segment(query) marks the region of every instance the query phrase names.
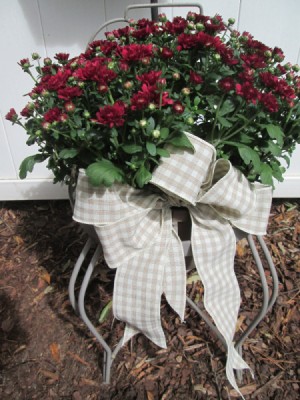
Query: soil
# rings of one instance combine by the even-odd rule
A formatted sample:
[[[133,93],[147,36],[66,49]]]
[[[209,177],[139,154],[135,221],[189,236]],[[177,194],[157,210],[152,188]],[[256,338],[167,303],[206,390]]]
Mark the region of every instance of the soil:
[[[102,384],[103,350],[71,307],[68,295],[68,284],[73,267],[86,239],[73,219],[68,201],[38,201],[34,202],[0,202],[0,396],[1,400],[61,399],[72,400],[125,399],[156,400],[231,399],[240,398],[225,378],[225,352],[218,340],[196,313],[187,306],[183,324],[162,299],[162,324],[166,335],[168,346],[166,350],[158,348],[142,335],[137,336],[121,349],[113,363],[111,385]],[[265,239],[278,272],[280,283],[280,294],[274,307],[246,341],[243,347],[243,357],[253,369],[255,376],[254,380],[248,372],[244,372],[240,386],[245,399],[270,400],[299,400],[299,333],[300,205],[298,200],[274,200],[267,234]],[[100,258],[86,296],[87,314],[113,348],[122,336],[124,324],[114,320],[109,306],[112,296],[114,274]],[[262,294],[259,284],[259,277],[247,244],[243,239],[238,245],[235,266],[242,293],[241,313],[237,335],[243,332],[261,303]],[[203,292],[201,284],[192,271],[187,292],[201,303]],[[267,282],[271,282],[270,272],[266,273]]]

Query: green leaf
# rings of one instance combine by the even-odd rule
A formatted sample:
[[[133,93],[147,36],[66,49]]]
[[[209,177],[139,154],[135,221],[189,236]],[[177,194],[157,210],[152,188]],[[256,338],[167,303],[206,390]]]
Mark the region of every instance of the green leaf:
[[[235,105],[229,100],[225,100],[220,109],[218,113],[218,116],[223,116],[230,113],[235,109]]]
[[[144,165],[142,165],[137,172],[135,176],[136,181],[139,188],[141,188],[151,180],[152,176],[152,175]]]
[[[279,146],[282,146],[283,144],[284,133],[280,127],[276,125],[270,124],[269,124],[265,126],[270,137],[277,140]]]
[[[78,150],[73,148],[69,149],[64,149],[59,152],[59,157],[63,159],[73,158],[78,154]]]
[[[269,165],[262,163],[260,168],[261,170],[260,174],[261,178],[261,182],[264,184],[269,185],[273,185],[272,173],[272,169]]]
[[[162,157],[170,157],[170,155],[169,151],[165,150],[167,149],[161,148],[157,148],[157,154]]]
[[[78,128],[81,128],[82,126],[82,118],[78,115],[74,115],[73,118],[75,123]]]
[[[277,157],[280,156],[281,152],[281,148],[271,140],[270,139],[267,143],[267,146],[263,147],[263,148],[266,152],[270,152],[272,154]]]
[[[146,142],[146,148],[148,152],[151,156],[155,156],[157,153],[156,145],[155,144],[150,142]]]
[[[164,127],[164,129],[163,127],[160,131],[160,138],[163,140],[167,139],[167,138],[169,135],[169,128]]]
[[[88,176],[90,183],[94,186],[98,186],[103,185],[107,187],[111,186],[115,182],[123,182],[124,175],[121,169],[117,167],[109,160],[104,159],[94,163],[89,165],[89,166],[86,170],[86,175]]]
[[[142,151],[142,146],[133,144],[129,144],[127,145],[123,145],[122,148],[123,149],[125,153],[130,154],[132,154],[137,153]]]
[[[112,300],[110,300],[105,306],[102,310],[100,314],[98,322],[101,324],[102,323],[107,319],[112,309]]]
[[[155,128],[155,122],[153,118],[154,117],[150,117],[147,121],[146,131],[149,135]]]
[[[198,107],[196,106],[198,106],[200,102],[200,99],[197,95],[194,100],[194,106]]]
[[[33,169],[35,164],[41,162],[45,160],[45,157],[40,154],[34,154],[36,155],[29,156],[24,159],[21,164],[19,168],[19,175],[20,179],[25,179],[27,175],[28,172],[32,172]]]
[[[241,147],[238,147],[238,151],[245,164],[248,165],[251,163],[257,172],[261,171],[260,170],[261,165],[259,156],[257,152],[253,149],[245,145]]]
[[[168,143],[169,143],[176,147],[179,147],[191,149],[195,150],[193,145],[188,138],[184,133],[180,133],[168,141]]]
[[[217,118],[217,119],[220,123],[222,127],[228,128],[232,127],[232,123],[229,121],[227,120],[229,119],[223,118],[224,117],[218,115]]]

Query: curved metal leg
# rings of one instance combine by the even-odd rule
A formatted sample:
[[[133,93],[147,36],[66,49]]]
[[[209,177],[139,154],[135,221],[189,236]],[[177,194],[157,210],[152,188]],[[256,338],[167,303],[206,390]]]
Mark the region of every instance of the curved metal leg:
[[[112,361],[112,352],[110,348],[106,342],[89,319],[86,313],[84,303],[86,291],[91,277],[96,263],[102,251],[101,245],[98,245],[88,267],[83,280],[80,291],[78,301],[78,306],[80,315],[83,321],[98,341],[104,348],[103,377],[103,381],[108,384],[110,381],[110,372]]]
[[[278,295],[278,277],[273,261],[266,245],[262,237],[257,235],[257,237],[266,259],[271,273],[273,284],[271,297],[269,294],[269,288],[266,279],[264,268],[262,264],[261,260],[254,242],[252,235],[247,235],[247,239],[252,253],[259,273],[262,286],[263,298],[261,307],[253,321],[252,321],[244,332],[237,341],[235,347],[238,352],[242,357],[242,345],[246,339],[257,326],[266,315],[269,310],[271,309],[275,302]],[[243,372],[241,369],[237,373],[237,377],[239,381],[241,381]]]
[[[88,238],[88,239],[77,260],[70,278],[68,289],[70,302],[74,310],[78,313],[78,306],[76,302],[75,293],[75,285],[78,274],[83,263],[89,251],[92,246],[93,242],[91,238]]]

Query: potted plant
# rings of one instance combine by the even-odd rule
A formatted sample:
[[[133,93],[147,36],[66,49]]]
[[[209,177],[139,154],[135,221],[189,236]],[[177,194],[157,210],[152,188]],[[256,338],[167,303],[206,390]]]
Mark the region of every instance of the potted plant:
[[[32,54],[32,60],[38,64],[34,71],[32,61],[26,58],[19,63],[24,72],[34,79],[35,84],[29,95],[30,101],[21,112],[21,118],[12,108],[6,116],[8,120],[23,127],[28,135],[27,145],[38,144],[38,153],[25,159],[20,166],[20,177],[25,178],[36,162],[48,160],[48,168],[53,172],[55,182],[62,181],[68,183],[80,168],[84,168],[93,185],[111,185],[115,182],[123,182],[141,189],[151,180],[151,173],[161,158],[168,157],[174,148],[192,148],[192,144],[184,132],[188,132],[212,144],[216,149],[218,158],[229,159],[251,182],[256,181],[272,185],[275,178],[281,182],[287,164],[296,144],[300,142],[299,119],[299,97],[300,79],[297,73],[300,67],[284,62],[284,54],[280,48],[271,48],[256,40],[248,32],[240,33],[231,29],[232,19],[226,25],[220,16],[208,17],[190,12],[186,19],[178,17],[171,22],[162,14],[158,23],[146,20],[132,21],[126,27],[107,33],[107,40],[97,40],[90,44],[85,52],[69,60],[69,54],[59,53],[52,59],[46,57],[42,63],[39,54]]]
[[[219,15],[211,17],[189,12],[186,18],[177,17],[171,22],[162,14],[157,22],[147,20],[129,21],[129,26],[106,33],[106,40],[94,40],[83,54],[70,59],[69,54],[59,53],[42,61],[37,53],[32,54],[32,59],[37,62],[37,78],[33,72],[32,61],[27,58],[20,61],[21,68],[35,80],[35,86],[29,94],[30,101],[21,112],[21,118],[12,107],[5,118],[24,128],[28,135],[27,145],[38,144],[38,153],[26,158],[20,166],[20,177],[25,178],[37,162],[48,160],[48,168],[54,173],[54,182],[77,183],[74,217],[77,221],[93,225],[100,239],[108,266],[117,269],[114,293],[114,314],[127,322],[124,341],[141,331],[158,345],[165,346],[159,315],[160,296],[164,291],[169,302],[183,319],[185,303],[185,270],[183,254],[178,236],[172,229],[171,207],[184,205],[191,215],[193,256],[205,289],[204,303],[227,344],[228,358],[226,369],[228,379],[238,391],[232,369],[249,368],[234,347],[233,338],[240,298],[233,267],[235,241],[232,226],[251,233],[261,234],[265,232],[272,196],[271,188],[274,178],[280,181],[296,144],[300,142],[299,66],[284,62],[282,49],[268,47],[246,32],[240,33],[232,29],[233,18],[225,24]]]

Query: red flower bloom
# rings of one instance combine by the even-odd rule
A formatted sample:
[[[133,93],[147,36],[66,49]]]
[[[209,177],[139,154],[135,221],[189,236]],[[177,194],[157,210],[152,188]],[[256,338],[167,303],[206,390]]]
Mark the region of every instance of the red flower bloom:
[[[33,111],[33,110],[28,107],[28,105],[24,107],[20,113],[23,117],[28,118],[32,115]]]
[[[68,79],[72,74],[70,70],[59,70],[55,75],[51,76],[47,75],[43,77],[41,82],[44,86],[44,89],[55,91],[64,87],[65,86]]]
[[[197,36],[195,35],[183,33],[179,35],[177,41],[179,46],[177,48],[178,51],[181,51],[182,47],[184,49],[189,49],[197,46],[198,41],[197,40]]]
[[[247,66],[252,67],[256,69],[258,68],[262,68],[266,67],[265,57],[259,54],[243,54],[242,53],[241,58]]]
[[[165,26],[167,31],[173,34],[178,34],[183,33],[187,25],[187,21],[184,18],[180,17],[175,17],[173,20],[173,22],[168,21]]]
[[[145,73],[141,75],[136,77],[138,80],[151,86],[155,85],[162,73],[162,71],[150,71],[149,73]]]
[[[161,53],[161,57],[165,59],[172,58],[174,56],[174,52],[170,49],[166,47],[163,47]]]
[[[81,96],[83,92],[82,91],[80,88],[76,87],[65,87],[67,88],[59,89],[58,92],[58,98],[68,101],[75,97]]]
[[[47,111],[44,115],[44,122],[46,122],[51,123],[55,121],[59,121],[62,113],[60,109],[57,107],[55,107]]]
[[[199,84],[203,83],[203,79],[202,76],[201,76],[193,71],[190,71],[190,81],[195,84]]]
[[[132,111],[145,109],[150,103],[153,99],[155,94],[154,91],[154,87],[146,84],[143,84],[140,91],[133,95],[131,99],[131,107]]]
[[[257,101],[260,100],[260,93],[250,82],[246,82],[242,84],[236,84],[236,93],[242,97],[248,102],[253,102],[251,103],[256,104]]]
[[[69,58],[69,54],[67,53],[58,53],[53,57],[57,60],[62,63],[66,63],[67,62]]]
[[[151,57],[152,55],[152,44],[145,45],[143,44],[129,44],[131,45],[126,45],[122,47],[119,47],[118,51],[123,60],[128,62],[137,61],[141,60],[142,58]]]
[[[124,118],[123,117],[125,113],[125,106],[123,102],[119,101],[115,102],[112,106],[108,105],[101,108],[99,110],[96,114],[97,121],[101,124],[106,125],[110,128],[123,126],[125,122]]]
[[[230,92],[229,91],[234,89],[235,88],[235,84],[234,79],[230,77],[226,77],[226,78],[221,79],[218,84],[219,84],[219,87],[226,92]]]
[[[277,100],[275,96],[271,93],[262,93],[260,101],[269,112],[277,112],[279,108],[279,105]]]
[[[18,116],[14,108],[11,108],[9,112],[6,114],[5,119],[11,121],[11,122],[15,122],[18,118]]]

